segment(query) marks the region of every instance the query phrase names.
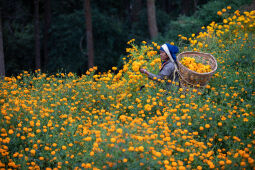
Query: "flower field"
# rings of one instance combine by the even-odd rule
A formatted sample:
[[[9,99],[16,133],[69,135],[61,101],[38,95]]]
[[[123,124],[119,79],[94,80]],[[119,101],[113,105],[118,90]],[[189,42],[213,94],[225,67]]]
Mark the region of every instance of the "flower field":
[[[97,73],[97,67],[90,68],[83,76],[78,76],[73,73],[59,73],[52,76],[37,70],[33,73],[26,71],[15,77],[6,77],[0,83],[0,120],[0,168],[5,169],[135,169],[228,169],[255,169],[255,117],[254,113],[255,93],[254,77],[255,71],[255,11],[241,13],[240,11],[228,12],[231,6],[217,12],[222,18],[222,23],[213,22],[207,26],[198,35],[192,34],[190,38],[181,35],[178,44],[180,51],[198,51],[210,53],[217,59],[218,69],[208,84],[203,90],[178,88],[177,83],[166,80],[152,81],[138,71],[142,67],[153,73],[158,73],[161,63],[158,51],[160,46],[154,42],[150,44],[144,41],[138,46],[133,39],[128,42],[126,51],[130,54],[123,58],[123,68],[114,67],[106,73]],[[165,89],[165,81],[172,84],[171,89]],[[145,87],[140,90],[141,85]]]

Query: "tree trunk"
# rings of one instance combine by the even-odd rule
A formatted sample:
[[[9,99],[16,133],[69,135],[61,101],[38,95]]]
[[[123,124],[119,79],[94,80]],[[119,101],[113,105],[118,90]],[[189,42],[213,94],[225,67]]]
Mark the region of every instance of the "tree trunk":
[[[181,13],[187,16],[191,14],[194,10],[194,3],[193,5],[194,2],[190,0],[182,0]]]
[[[198,6],[198,0],[194,0],[194,11],[197,10]]]
[[[89,68],[94,66],[94,56],[93,33],[92,24],[91,11],[90,0],[84,0],[84,8],[86,24],[86,28],[87,46],[88,62],[88,66]]]
[[[156,0],[147,0],[147,9],[148,23],[149,31],[151,39],[155,38],[158,34],[158,31],[156,19],[155,1]]]
[[[139,13],[141,9],[142,4],[142,0],[134,0],[133,5],[132,3],[131,16],[131,21],[132,23],[140,21],[139,20]]]
[[[35,45],[35,67],[36,69],[40,69],[41,68],[41,64],[40,47],[40,36],[39,15],[39,0],[34,0],[34,29]]]
[[[2,24],[2,9],[0,6],[0,78],[4,77],[5,75],[5,69],[4,56],[3,43]]]
[[[49,35],[49,31],[51,20],[51,4],[50,6],[51,1],[49,0],[45,0],[44,9],[44,33],[42,34],[44,34],[43,38],[44,36],[43,43],[43,64],[44,68],[46,68],[48,61],[48,47]]]

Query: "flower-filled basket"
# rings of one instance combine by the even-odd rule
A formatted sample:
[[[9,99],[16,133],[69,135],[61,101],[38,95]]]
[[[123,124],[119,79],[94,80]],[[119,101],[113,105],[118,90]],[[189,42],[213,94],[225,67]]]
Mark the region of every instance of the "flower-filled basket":
[[[217,69],[217,62],[215,58],[210,54],[208,53],[196,52],[186,51],[188,52],[183,52],[178,55],[177,58],[178,71],[180,79],[180,86],[183,87],[203,87],[207,85],[212,76],[215,72]]]

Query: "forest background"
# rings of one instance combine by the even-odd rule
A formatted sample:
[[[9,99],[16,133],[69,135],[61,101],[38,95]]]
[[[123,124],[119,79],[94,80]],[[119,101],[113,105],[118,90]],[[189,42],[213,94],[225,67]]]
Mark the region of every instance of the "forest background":
[[[98,66],[98,71],[102,72],[108,70],[113,66],[122,67],[122,62],[121,58],[125,56],[126,43],[131,39],[136,39],[136,42],[146,41],[150,43],[153,41],[161,44],[165,42],[178,42],[178,35],[189,36],[190,33],[197,33],[201,31],[201,27],[207,25],[212,21],[221,22],[220,17],[215,11],[220,10],[227,6],[232,6],[232,11],[248,8],[253,4],[252,0],[148,0],[98,0],[94,1],[84,0],[40,0],[5,0],[0,2],[0,74],[8,76],[17,74],[24,70],[29,70],[40,69],[44,72],[48,73],[65,72],[74,72],[78,74],[83,74],[92,65]]]

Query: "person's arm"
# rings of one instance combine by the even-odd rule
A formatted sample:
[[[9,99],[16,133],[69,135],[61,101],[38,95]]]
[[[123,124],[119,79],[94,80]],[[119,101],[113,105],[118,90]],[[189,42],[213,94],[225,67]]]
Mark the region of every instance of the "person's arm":
[[[172,74],[173,74],[174,69],[174,65],[171,63],[169,64],[168,64],[160,71],[158,75],[148,72],[146,69],[140,69],[141,74],[142,73],[145,73],[150,79],[158,81],[158,79],[163,80],[166,78],[164,77],[168,77]]]

